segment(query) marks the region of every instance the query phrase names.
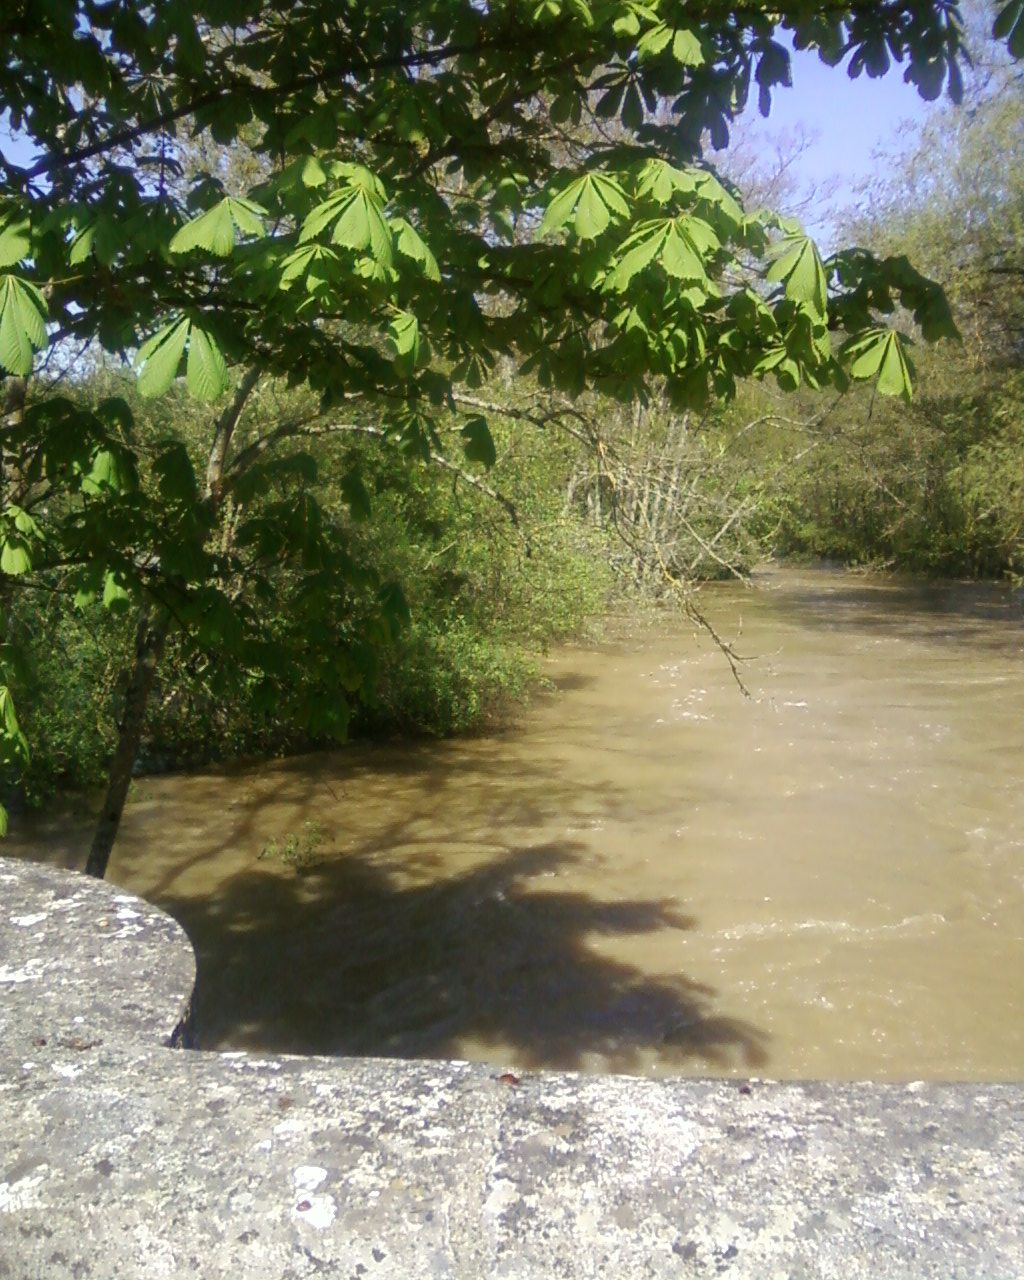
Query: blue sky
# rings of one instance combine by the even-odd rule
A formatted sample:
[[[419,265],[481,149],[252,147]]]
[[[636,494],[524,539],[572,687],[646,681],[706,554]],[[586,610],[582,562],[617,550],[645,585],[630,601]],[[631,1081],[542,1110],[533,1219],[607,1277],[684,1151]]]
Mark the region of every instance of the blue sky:
[[[7,113],[3,111],[0,115],[0,151],[9,160],[20,165],[27,165],[35,154],[24,138],[13,134],[11,130]]]
[[[884,78],[872,80],[865,75],[851,81],[844,67],[827,67],[813,52],[793,53],[793,88],[775,91],[770,119],[762,121],[753,94],[745,116],[757,133],[771,137],[802,128],[811,135],[811,144],[795,162],[795,172],[802,186],[835,183],[834,204],[850,201],[859,182],[870,176],[874,168],[873,152],[896,149],[906,134],[908,122],[922,121],[934,104],[923,102],[913,85],[903,83],[903,68],[895,65]],[[819,215],[804,217],[809,231],[828,241],[830,232],[828,212],[823,209]]]

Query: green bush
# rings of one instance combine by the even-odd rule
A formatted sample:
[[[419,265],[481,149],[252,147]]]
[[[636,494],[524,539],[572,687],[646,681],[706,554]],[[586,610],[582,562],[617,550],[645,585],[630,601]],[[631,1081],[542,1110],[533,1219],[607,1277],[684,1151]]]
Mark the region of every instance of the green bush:
[[[306,619],[301,574],[276,570],[274,599],[253,601],[268,641],[287,636],[288,664],[277,671],[272,686],[170,634],[150,704],[140,766],[145,771],[194,766],[212,759],[275,754],[329,745],[336,740],[295,708],[316,707],[324,683],[319,663],[330,662],[350,701],[350,735],[410,733],[440,736],[470,731],[525,698],[537,679],[537,657],[553,640],[573,633],[603,608],[611,582],[600,534],[563,509],[565,480],[575,455],[562,440],[539,433],[525,436],[509,425],[498,437],[501,457],[485,480],[516,510],[516,523],[496,500],[433,465],[410,466],[394,449],[359,437],[316,444],[316,493],[329,534],[359,568],[338,600],[325,637],[322,618]],[[15,692],[33,754],[22,788],[29,803],[43,803],[56,789],[92,789],[101,783],[115,742],[119,708],[134,646],[134,619],[93,605],[80,611],[63,592],[25,591],[8,614],[5,639],[15,636],[28,652]],[[145,439],[191,441],[190,405],[168,399],[154,407],[137,403],[139,429]],[[397,634],[380,624],[380,592],[398,588],[409,605],[409,624]],[[371,498],[368,518],[353,520],[342,491],[342,478],[357,470]]]

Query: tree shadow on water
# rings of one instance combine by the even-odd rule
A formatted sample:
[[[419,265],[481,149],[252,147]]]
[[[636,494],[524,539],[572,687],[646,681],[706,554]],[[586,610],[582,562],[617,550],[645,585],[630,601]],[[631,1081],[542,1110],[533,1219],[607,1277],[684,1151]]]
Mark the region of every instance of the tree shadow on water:
[[[695,927],[674,902],[641,899],[611,902],[558,888],[559,879],[582,855],[583,847],[570,841],[512,848],[442,879],[429,870],[429,858],[409,868],[382,867],[375,857],[348,852],[291,873],[258,869],[237,875],[210,899],[162,897],[161,903],[181,920],[195,944],[199,963],[198,1020],[200,1043],[207,1048],[241,1047],[274,1052],[421,1057],[461,1056],[468,1041],[474,1054],[528,1068],[643,1070],[656,1061],[661,1069],[756,1069],[766,1062],[766,1037],[755,1027],[716,1012],[714,990],[680,975],[654,976],[601,952],[601,939]]]

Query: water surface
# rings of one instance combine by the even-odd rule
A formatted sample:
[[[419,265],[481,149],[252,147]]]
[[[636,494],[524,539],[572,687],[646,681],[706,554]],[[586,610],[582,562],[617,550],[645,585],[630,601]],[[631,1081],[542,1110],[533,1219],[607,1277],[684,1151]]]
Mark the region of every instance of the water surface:
[[[825,1078],[1024,1079],[1024,636],[1019,605],[999,588],[909,585],[821,571],[764,574],[753,591],[736,584],[708,589],[704,603],[719,632],[737,638],[752,699],[741,695],[721,655],[678,617],[613,631],[607,643],[561,650],[547,665],[554,687],[503,733],[455,742],[364,748],[200,775],[140,780],[121,833],[110,878],[172,911],[192,935],[200,960],[199,1010],[204,1045],[281,1051],[470,1057],[508,1066]],[[72,862],[83,855],[88,833],[54,817],[14,846]]]

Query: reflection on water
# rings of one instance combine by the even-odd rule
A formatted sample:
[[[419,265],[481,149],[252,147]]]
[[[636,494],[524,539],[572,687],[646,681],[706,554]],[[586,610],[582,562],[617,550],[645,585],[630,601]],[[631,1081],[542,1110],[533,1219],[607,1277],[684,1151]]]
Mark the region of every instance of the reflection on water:
[[[734,585],[710,589],[706,601],[719,630],[739,638],[753,700],[741,697],[722,658],[674,618],[598,647],[561,651],[549,665],[554,688],[504,734],[453,743],[365,748],[206,775],[142,780],[126,819],[110,875],[178,916],[192,936],[200,961],[199,1017],[206,1046],[342,1053],[463,1056],[525,1067],[801,1077],[1024,1079],[1024,628],[1012,597],[991,587],[919,587],[828,572],[768,573],[755,592]],[[71,864],[84,855],[88,833],[66,817],[41,822],[14,847]],[[260,851],[308,824],[324,832],[293,864]]]

